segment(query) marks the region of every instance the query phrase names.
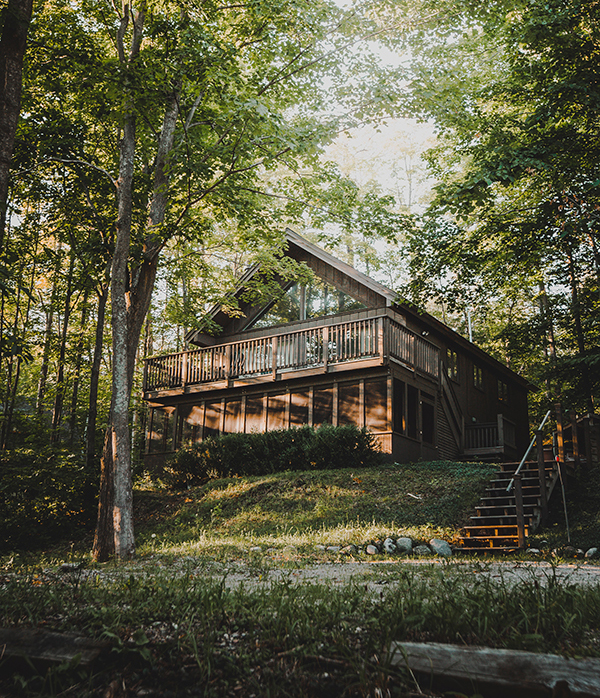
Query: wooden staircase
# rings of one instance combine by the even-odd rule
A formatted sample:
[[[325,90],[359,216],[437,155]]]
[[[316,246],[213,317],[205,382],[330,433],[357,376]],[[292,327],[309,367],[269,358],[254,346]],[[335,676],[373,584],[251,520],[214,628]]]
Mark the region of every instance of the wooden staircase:
[[[516,503],[514,487],[509,493],[507,487],[520,463],[501,463],[501,469],[491,481],[489,486],[476,508],[476,515],[471,517],[471,523],[463,529],[463,534],[460,538],[458,552],[483,553],[498,553],[518,550],[519,546]],[[537,461],[526,461],[521,470],[523,509],[526,537],[535,531],[541,522],[541,495]],[[547,498],[549,500],[558,478],[558,468],[550,452],[545,452],[545,473]]]

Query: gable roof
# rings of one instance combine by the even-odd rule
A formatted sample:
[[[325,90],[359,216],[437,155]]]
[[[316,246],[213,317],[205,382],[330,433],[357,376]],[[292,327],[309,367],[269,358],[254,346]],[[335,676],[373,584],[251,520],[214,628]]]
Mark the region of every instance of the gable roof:
[[[419,333],[436,336],[450,346],[458,347],[475,359],[495,366],[498,371],[531,388],[535,387],[485,351],[430,314],[402,301],[397,293],[312,243],[288,227],[285,232],[287,245],[285,254],[300,262],[304,262],[320,278],[360,301],[368,308],[379,308],[392,307],[408,326]],[[270,304],[257,306],[244,302],[241,297],[248,282],[254,275],[260,273],[260,265],[255,264],[245,271],[231,295],[237,301],[244,316],[232,317],[226,314],[221,305],[215,305],[207,315],[225,330],[217,339],[197,330],[190,331],[186,336],[186,341],[202,346],[219,343],[228,336],[238,334],[247,329]],[[280,283],[283,291],[287,291],[295,282],[281,279]]]
[[[285,232],[287,245],[286,255],[300,262],[304,262],[317,276],[361,302],[368,308],[391,306],[398,294],[315,245],[288,227]],[[230,294],[231,298],[236,300],[242,313],[241,317],[232,317],[225,312],[221,304],[214,305],[207,314],[210,319],[222,327],[224,331],[221,337],[242,332],[270,305],[255,306],[243,300],[242,295],[249,281],[261,271],[260,264],[255,264],[248,268],[240,278],[235,288]],[[191,330],[186,336],[186,341],[203,346],[214,343],[215,339],[199,330]],[[286,280],[278,279],[283,291],[287,291],[295,282]]]

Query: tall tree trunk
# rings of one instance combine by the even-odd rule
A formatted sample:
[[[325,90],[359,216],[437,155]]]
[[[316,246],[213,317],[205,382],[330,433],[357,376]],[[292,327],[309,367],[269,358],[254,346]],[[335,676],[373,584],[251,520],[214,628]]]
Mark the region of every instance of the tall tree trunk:
[[[131,445],[128,425],[129,409],[136,355],[143,326],[149,308],[157,270],[158,255],[162,247],[162,241],[155,231],[163,224],[168,196],[168,174],[169,156],[173,146],[178,113],[178,93],[177,88],[170,97],[158,141],[152,195],[148,212],[147,230],[142,263],[129,274],[128,265],[132,206],[131,187],[135,146],[135,122],[132,116],[126,117],[122,141],[118,198],[119,202],[119,215],[111,278],[113,377],[110,419],[101,466],[101,481],[99,511],[93,554],[95,560],[105,560],[113,554],[120,559],[134,556],[131,468]]]
[[[52,289],[49,304],[45,312],[46,319],[44,337],[44,347],[42,357],[36,402],[36,413],[38,417],[42,416],[44,409],[44,400],[46,392],[46,386],[49,368],[52,341],[54,317],[54,312],[58,290],[58,279],[60,267],[60,255],[56,255],[56,266],[54,270]]]
[[[575,264],[571,248],[567,246],[567,253],[569,277],[571,296],[572,314],[575,327],[575,335],[579,357],[583,359],[585,352],[585,340],[581,318],[581,313]],[[581,363],[580,384],[582,392],[585,397],[588,411],[593,414],[594,408],[591,384],[588,367],[585,363]]]
[[[15,135],[20,111],[22,84],[22,69],[33,5],[33,0],[9,0],[4,12],[4,24],[0,41],[0,253],[3,249],[9,184],[10,161],[12,157]]]
[[[102,356],[106,306],[108,298],[109,285],[107,281],[100,288],[98,294],[98,306],[94,348],[90,381],[89,401],[88,414],[86,433],[86,465],[90,473],[93,469],[95,464],[96,427],[97,419],[99,379]]]
[[[9,440],[12,427],[12,423],[20,376],[20,370],[23,360],[22,352],[17,358],[17,364],[11,392],[11,396],[6,415],[5,430],[6,437],[4,447]],[[25,343],[26,334],[28,326],[35,283],[36,266],[38,241],[36,240],[32,265],[31,277],[27,297],[27,302],[22,324],[22,331],[23,343]]]
[[[5,392],[2,398],[2,423],[0,431],[0,448],[3,449],[7,448],[9,419],[8,416],[10,400],[12,392],[13,380],[13,370],[17,359],[13,351],[8,358],[4,388]],[[19,307],[21,294],[21,286],[19,283],[15,303],[14,319],[12,325],[12,334],[13,342],[16,342],[18,330]],[[21,276],[21,269],[18,273],[19,277]]]
[[[84,345],[84,336],[89,308],[88,306],[89,288],[86,287],[84,294],[81,316],[79,335],[75,349],[76,355],[74,368],[70,410],[69,429],[69,444],[72,449],[75,439],[77,416],[77,405],[78,401],[80,380],[79,376],[82,361]]]
[[[132,558],[135,554],[135,544],[133,526],[133,500],[131,470],[131,452],[128,427],[129,405],[132,383],[128,363],[128,351],[131,341],[129,322],[131,283],[128,266],[129,257],[133,201],[132,195],[136,139],[136,122],[134,110],[126,87],[127,111],[124,116],[122,137],[120,141],[119,172],[117,191],[118,207],[115,244],[111,272],[111,306],[113,358],[111,407],[101,463],[101,481],[97,524],[93,548],[93,557],[100,562],[115,554],[118,559]],[[128,5],[123,5],[124,13],[117,35],[117,46],[121,64],[130,64],[138,57],[140,48],[145,17],[144,11],[134,14]],[[133,22],[131,47],[127,58],[124,49],[124,35],[131,18]]]
[[[63,318],[63,325],[61,335],[61,341],[59,349],[56,389],[55,399],[53,408],[51,442],[57,444],[60,440],[60,427],[62,416],[63,407],[66,390],[65,371],[65,362],[67,339],[71,310],[71,296],[73,280],[74,261],[75,257],[71,252],[68,273],[67,285]]]
[[[555,368],[557,360],[556,357],[556,345],[554,331],[554,326],[550,304],[547,294],[544,281],[540,279],[539,286],[539,301],[540,313],[544,327],[544,336],[543,347],[545,358],[551,368]],[[560,384],[557,385],[556,396],[554,393],[549,373],[546,378],[547,399],[553,399],[558,397],[561,391]]]

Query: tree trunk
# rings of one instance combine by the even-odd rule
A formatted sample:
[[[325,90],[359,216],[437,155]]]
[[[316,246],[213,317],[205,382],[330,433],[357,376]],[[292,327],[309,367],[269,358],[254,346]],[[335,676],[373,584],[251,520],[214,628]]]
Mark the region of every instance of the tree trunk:
[[[8,4],[4,10],[4,24],[0,41],[0,252],[3,248],[8,195],[10,164],[12,156],[15,136],[20,111],[22,84],[22,68],[34,0],[8,0]]]
[[[572,313],[575,327],[575,334],[579,356],[583,359],[585,352],[585,341],[582,323],[575,264],[571,248],[567,246],[567,253],[569,276],[571,295]],[[585,363],[581,363],[580,384],[582,393],[585,397],[588,412],[593,413],[594,409],[593,398],[591,390],[591,384],[588,367]]]
[[[76,354],[75,360],[71,400],[69,426],[69,444],[72,449],[75,439],[75,433],[77,429],[77,406],[79,395],[79,387],[80,383],[79,374],[81,367],[84,345],[84,336],[88,313],[88,305],[89,289],[87,286],[84,293],[79,334],[75,350]]]
[[[101,286],[98,296],[98,306],[95,339],[93,358],[90,380],[89,404],[86,437],[86,465],[90,473],[93,469],[95,464],[95,443],[98,403],[98,395],[99,379],[102,356],[106,306],[108,298],[109,287],[108,282]]]
[[[57,444],[60,440],[60,428],[65,392],[66,394],[65,373],[65,361],[67,338],[69,324],[71,311],[71,297],[75,254],[71,253],[69,265],[67,284],[63,318],[63,325],[61,335],[61,340],[58,359],[56,389],[55,399],[53,408],[51,442]]]
[[[93,553],[95,560],[105,560],[113,554],[120,559],[128,559],[136,553],[133,532],[133,501],[131,471],[131,444],[128,423],[136,355],[143,326],[149,308],[156,275],[158,258],[163,243],[158,231],[163,222],[168,198],[169,174],[169,156],[172,151],[178,114],[179,87],[176,85],[168,103],[157,145],[152,196],[149,203],[142,263],[130,272],[128,267],[132,213],[132,188],[136,135],[135,116],[131,113],[126,114],[121,145],[118,190],[118,209],[117,232],[111,277],[113,376],[110,418],[101,465],[101,480],[99,514]],[[145,16],[141,11],[135,17],[130,61],[137,56]],[[124,61],[124,52],[121,45],[118,53]]]

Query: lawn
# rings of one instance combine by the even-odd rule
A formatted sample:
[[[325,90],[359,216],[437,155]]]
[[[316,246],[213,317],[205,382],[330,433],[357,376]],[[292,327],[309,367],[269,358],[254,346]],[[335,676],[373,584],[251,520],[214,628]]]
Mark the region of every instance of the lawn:
[[[427,686],[417,685],[409,672],[388,662],[390,645],[397,641],[434,641],[559,653],[569,656],[600,656],[600,587],[561,583],[550,566],[541,581],[525,573],[519,584],[510,583],[484,559],[410,565],[401,558],[353,556],[358,572],[347,584],[324,580],[295,583],[295,572],[315,564],[348,566],[349,559],[314,546],[360,544],[394,534],[424,541],[434,536],[454,540],[496,468],[492,465],[439,462],[381,466],[357,470],[295,472],[209,481],[202,486],[176,492],[145,482],[135,492],[138,559],[132,564],[94,564],[89,560],[90,533],[82,531],[41,550],[7,553],[0,562],[0,626],[24,626],[107,639],[112,649],[92,670],[77,666],[77,659],[57,666],[9,672],[0,659],[0,695],[33,696],[249,696],[396,696],[427,695]],[[591,487],[571,489],[572,529],[576,546],[595,537],[598,525],[597,490]],[[545,535],[550,546],[565,543],[561,509],[554,501],[552,523]],[[246,571],[242,585],[231,583],[236,571]],[[63,562],[75,563],[79,567],[60,571]],[[522,565],[517,556],[510,565]]]

